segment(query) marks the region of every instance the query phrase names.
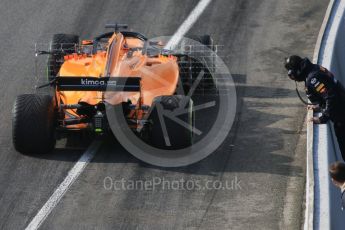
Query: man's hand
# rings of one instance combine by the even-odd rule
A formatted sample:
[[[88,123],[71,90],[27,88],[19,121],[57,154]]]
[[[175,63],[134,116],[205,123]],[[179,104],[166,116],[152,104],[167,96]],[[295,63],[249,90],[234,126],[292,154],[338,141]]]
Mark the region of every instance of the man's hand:
[[[314,117],[310,118],[309,122],[313,122],[315,124],[320,124],[321,122],[319,117]]]
[[[314,110],[316,112],[320,111],[320,106],[318,105],[308,105],[307,108],[309,110]]]

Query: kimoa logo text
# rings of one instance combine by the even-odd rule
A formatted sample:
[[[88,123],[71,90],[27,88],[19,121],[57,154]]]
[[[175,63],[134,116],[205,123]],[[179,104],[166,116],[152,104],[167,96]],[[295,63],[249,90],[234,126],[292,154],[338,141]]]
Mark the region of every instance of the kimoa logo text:
[[[116,85],[116,81],[112,80],[113,81],[98,80],[82,79],[81,80],[81,84],[84,85],[95,85],[99,86],[98,85],[102,86],[106,85],[106,84],[115,86]]]

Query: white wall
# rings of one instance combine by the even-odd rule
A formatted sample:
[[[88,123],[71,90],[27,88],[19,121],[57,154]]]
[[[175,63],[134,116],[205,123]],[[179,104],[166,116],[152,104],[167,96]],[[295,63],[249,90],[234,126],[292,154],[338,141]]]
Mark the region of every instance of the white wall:
[[[331,184],[328,169],[329,164],[335,161],[342,160],[339,150],[336,138],[333,131],[332,123],[330,121],[329,124],[325,125],[314,126],[314,153],[314,169],[315,185],[314,189],[315,193],[314,202],[314,229],[345,229],[345,211],[341,210],[340,190]],[[322,41],[319,53],[318,63],[333,72],[337,79],[345,84],[345,16],[344,12],[345,8],[345,0],[335,0]]]

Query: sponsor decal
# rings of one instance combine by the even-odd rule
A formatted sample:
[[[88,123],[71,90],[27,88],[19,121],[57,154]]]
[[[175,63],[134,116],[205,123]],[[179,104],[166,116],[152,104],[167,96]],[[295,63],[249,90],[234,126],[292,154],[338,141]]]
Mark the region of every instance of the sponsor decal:
[[[106,84],[107,83],[103,80],[95,80],[85,79],[81,79],[81,85],[94,85],[99,86],[99,85],[101,86]]]
[[[113,80],[109,80],[107,83],[108,86],[116,86],[117,85],[117,81]]]
[[[322,82],[316,89],[317,92],[320,92],[325,86]]]
[[[327,93],[326,88],[322,88],[320,91],[321,94],[326,93],[326,91]]]
[[[81,81],[81,85],[94,86],[104,86],[106,85],[115,86],[117,85],[117,81],[113,80],[106,81],[104,80],[98,80],[84,79],[79,80]]]

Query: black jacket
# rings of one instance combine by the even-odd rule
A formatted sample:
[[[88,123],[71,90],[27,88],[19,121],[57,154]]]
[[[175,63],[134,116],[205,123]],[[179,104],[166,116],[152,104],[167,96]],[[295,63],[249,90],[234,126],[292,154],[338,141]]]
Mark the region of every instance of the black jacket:
[[[322,114],[320,118],[321,123],[326,123],[329,119],[336,123],[345,123],[345,88],[335,78],[332,73],[323,67],[312,63],[307,59],[307,58],[303,60],[302,65],[301,72],[306,75],[306,81],[305,83],[307,96],[312,103],[321,105],[322,110]]]

